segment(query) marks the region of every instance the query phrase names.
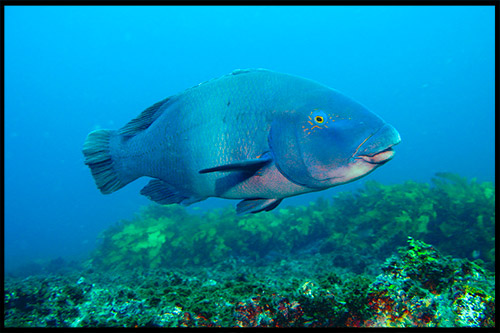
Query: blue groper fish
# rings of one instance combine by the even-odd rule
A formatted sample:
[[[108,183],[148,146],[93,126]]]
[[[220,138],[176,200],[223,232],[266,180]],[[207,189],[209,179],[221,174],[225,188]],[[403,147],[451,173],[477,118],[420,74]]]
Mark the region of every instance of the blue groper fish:
[[[238,214],[273,210],[286,197],[322,190],[357,180],[390,160],[394,154],[392,147],[400,142],[400,136],[396,129],[355,101],[332,89],[311,80],[262,69],[237,70],[237,71],[201,84],[154,104],[119,130],[97,130],[90,133],[84,143],[83,154],[98,187],[103,194],[110,194],[144,175],[153,178],[140,193],[160,204],[180,203],[187,205],[212,197],[242,199],[237,206]]]

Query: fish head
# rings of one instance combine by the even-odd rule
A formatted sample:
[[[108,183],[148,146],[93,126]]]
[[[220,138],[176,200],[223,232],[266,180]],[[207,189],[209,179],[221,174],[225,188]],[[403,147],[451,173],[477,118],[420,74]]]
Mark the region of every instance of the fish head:
[[[353,181],[369,173],[393,158],[394,152],[392,147],[401,141],[398,131],[375,114],[360,104],[337,92],[333,91],[326,96],[322,96],[296,108],[277,112],[272,122],[269,138],[269,145],[277,167],[282,174],[291,181],[297,184],[316,189],[323,189]]]

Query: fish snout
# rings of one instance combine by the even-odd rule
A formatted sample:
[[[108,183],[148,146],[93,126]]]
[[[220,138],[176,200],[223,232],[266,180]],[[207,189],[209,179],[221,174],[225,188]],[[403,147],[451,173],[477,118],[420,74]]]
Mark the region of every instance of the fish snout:
[[[401,138],[398,131],[393,126],[386,123],[378,130],[367,138],[361,146],[357,150],[353,157],[356,159],[361,159],[372,164],[384,164],[394,157],[395,151],[391,148],[401,142]]]

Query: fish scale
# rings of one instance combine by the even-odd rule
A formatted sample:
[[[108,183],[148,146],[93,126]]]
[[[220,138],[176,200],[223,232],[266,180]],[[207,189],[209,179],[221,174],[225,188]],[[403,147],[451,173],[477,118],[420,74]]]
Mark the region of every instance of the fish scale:
[[[140,193],[161,204],[189,204],[212,197],[244,200],[236,206],[239,214],[273,210],[286,197],[324,189],[353,181],[371,172],[391,159],[394,154],[392,147],[400,142],[399,133],[374,113],[339,92],[311,80],[262,69],[236,70],[219,78],[210,80],[156,103],[119,130],[98,130],[90,133],[84,144],[83,153],[98,188],[105,194],[112,193],[138,178],[145,176],[153,178]]]

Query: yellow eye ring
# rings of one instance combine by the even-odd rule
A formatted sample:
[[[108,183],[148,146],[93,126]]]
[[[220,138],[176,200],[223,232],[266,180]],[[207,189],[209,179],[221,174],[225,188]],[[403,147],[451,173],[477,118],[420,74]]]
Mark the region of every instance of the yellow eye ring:
[[[314,120],[318,123],[320,124],[324,122],[324,118],[322,116],[316,115],[318,116],[315,116]]]

